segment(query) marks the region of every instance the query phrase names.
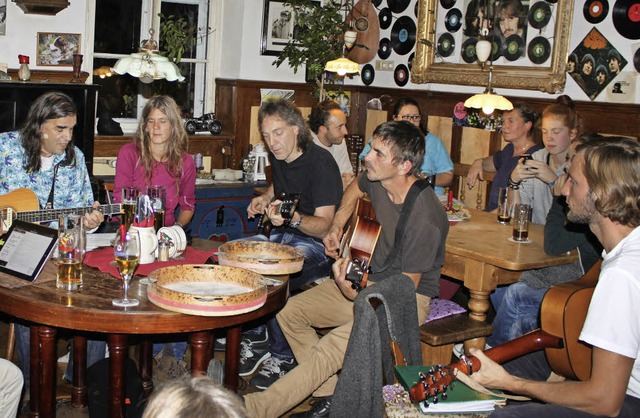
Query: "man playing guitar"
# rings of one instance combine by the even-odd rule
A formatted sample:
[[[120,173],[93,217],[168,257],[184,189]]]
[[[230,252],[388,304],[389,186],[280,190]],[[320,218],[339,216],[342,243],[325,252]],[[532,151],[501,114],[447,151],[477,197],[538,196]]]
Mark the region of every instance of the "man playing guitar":
[[[494,412],[491,417],[587,417],[604,416],[625,418],[637,417],[640,410],[640,286],[638,275],[640,269],[640,152],[640,145],[634,141],[616,136],[588,142],[578,147],[562,191],[567,198],[569,209],[567,217],[570,222],[586,223],[604,247],[603,260],[600,276],[593,295],[580,339],[593,347],[591,375],[587,380],[555,383],[534,381],[519,377],[529,374],[526,369],[511,374],[477,350],[470,350],[481,361],[481,368],[471,377],[486,387],[504,390],[538,399],[547,404],[533,403],[508,407]]]
[[[444,246],[449,226],[446,215],[433,189],[416,183],[424,155],[424,138],[419,129],[406,121],[381,124],[373,133],[372,150],[364,159],[367,169],[347,189],[328,233],[324,239],[326,254],[338,258],[339,245],[344,227],[350,219],[358,200],[367,193],[382,229],[371,263],[372,273],[369,277],[369,285],[393,275],[403,273],[414,281],[417,290],[418,316],[422,323],[428,314],[430,298],[438,295],[440,271],[444,258]],[[353,301],[358,294],[351,281],[344,280],[349,258],[341,258],[334,263],[333,270],[334,280],[328,280],[313,288],[291,298],[276,317],[293,351],[299,365],[268,388],[265,392],[246,395],[245,402],[250,415],[256,417],[273,417],[280,416],[312,394],[315,398],[311,411],[290,415],[294,417],[328,417],[337,378],[336,373],[341,369],[353,322]],[[407,219],[402,239],[395,237],[397,225],[403,217]],[[317,335],[314,327],[334,329],[320,339]]]

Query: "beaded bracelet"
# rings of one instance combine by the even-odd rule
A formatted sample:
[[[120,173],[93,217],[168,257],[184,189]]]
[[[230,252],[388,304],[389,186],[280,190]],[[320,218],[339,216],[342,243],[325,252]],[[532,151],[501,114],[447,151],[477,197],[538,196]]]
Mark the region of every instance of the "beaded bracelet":
[[[519,187],[521,183],[521,181],[519,182],[514,182],[509,176],[508,181],[508,187],[515,190],[519,189]]]

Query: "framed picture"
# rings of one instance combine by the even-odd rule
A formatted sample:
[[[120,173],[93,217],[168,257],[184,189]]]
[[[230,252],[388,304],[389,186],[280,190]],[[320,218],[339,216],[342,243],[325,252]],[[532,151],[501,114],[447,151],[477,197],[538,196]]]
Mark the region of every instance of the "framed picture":
[[[299,28],[296,24],[296,16],[291,6],[285,6],[285,0],[264,0],[263,21],[263,25],[261,41],[261,55],[270,55],[277,56],[284,48],[290,40],[295,38]],[[322,2],[312,0],[311,3],[320,6]]]
[[[411,81],[415,83],[437,83],[459,85],[486,86],[488,81],[488,71],[479,64],[475,55],[475,44],[478,38],[478,28],[488,26],[491,30],[486,38],[492,43],[491,57],[493,68],[492,86],[497,87],[543,91],[549,93],[558,93],[564,89],[566,78],[566,60],[571,28],[573,1],[548,2],[544,0],[515,0],[508,2],[493,0],[459,0],[453,3],[436,0],[419,0],[416,52],[411,73]],[[513,28],[507,28],[507,22],[513,22]],[[493,16],[493,23],[487,18]],[[501,9],[508,4],[509,9]]]
[[[73,55],[80,51],[81,34],[59,33],[55,33],[37,32],[37,38],[36,65],[43,66],[67,66],[72,67],[73,63]]]

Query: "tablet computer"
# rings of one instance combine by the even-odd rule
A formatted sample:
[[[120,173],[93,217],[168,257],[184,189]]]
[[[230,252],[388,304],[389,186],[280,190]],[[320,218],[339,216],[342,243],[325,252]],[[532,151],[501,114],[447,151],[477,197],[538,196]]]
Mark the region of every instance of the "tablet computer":
[[[0,252],[0,271],[30,281],[34,281],[38,276],[49,259],[57,241],[58,237],[58,230],[36,224],[30,223],[15,219],[8,232],[5,234]]]

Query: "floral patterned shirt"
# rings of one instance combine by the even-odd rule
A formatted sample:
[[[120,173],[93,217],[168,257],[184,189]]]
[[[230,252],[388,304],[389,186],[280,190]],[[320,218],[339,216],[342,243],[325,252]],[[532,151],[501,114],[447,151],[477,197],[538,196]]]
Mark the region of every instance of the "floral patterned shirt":
[[[64,159],[64,154],[54,156],[53,166],[48,169],[30,173],[26,172],[27,157],[23,148],[19,132],[0,133],[0,196],[20,188],[29,188],[37,195],[40,208],[45,208],[53,184],[54,167]],[[84,155],[79,149],[75,147],[76,160],[74,165],[64,166],[59,165],[56,176],[53,204],[53,208],[66,208],[91,206],[94,200]]]

